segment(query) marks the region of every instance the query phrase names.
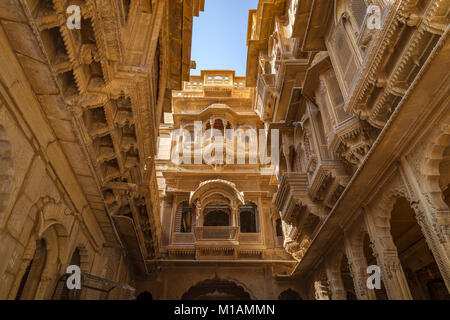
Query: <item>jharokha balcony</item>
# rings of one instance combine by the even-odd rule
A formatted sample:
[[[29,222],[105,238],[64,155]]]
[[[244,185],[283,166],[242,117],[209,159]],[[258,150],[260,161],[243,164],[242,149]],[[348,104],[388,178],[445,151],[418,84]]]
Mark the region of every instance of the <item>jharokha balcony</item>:
[[[228,181],[219,179],[202,182],[197,190],[191,194],[189,200],[182,201],[175,212],[175,229],[172,234],[168,250],[170,258],[183,259],[213,260],[220,259],[261,259],[264,248],[264,243],[259,222],[257,205],[250,201],[245,201],[242,193],[237,190],[235,185]]]

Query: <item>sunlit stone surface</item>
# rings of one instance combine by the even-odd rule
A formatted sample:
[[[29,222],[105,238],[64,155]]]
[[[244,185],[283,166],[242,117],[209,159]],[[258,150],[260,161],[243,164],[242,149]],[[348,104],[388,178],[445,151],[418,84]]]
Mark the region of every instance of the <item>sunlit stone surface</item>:
[[[199,76],[190,76],[193,17],[204,11],[204,0],[1,0],[0,13],[0,299],[450,299],[450,110],[449,92],[450,49],[448,35],[450,0],[260,0],[257,9],[250,10],[247,33],[247,73],[240,76],[229,70],[203,70]],[[80,267],[81,290],[69,290],[66,284],[68,266]],[[373,273],[379,280],[379,289],[370,286]],[[79,11],[79,29],[75,27]]]

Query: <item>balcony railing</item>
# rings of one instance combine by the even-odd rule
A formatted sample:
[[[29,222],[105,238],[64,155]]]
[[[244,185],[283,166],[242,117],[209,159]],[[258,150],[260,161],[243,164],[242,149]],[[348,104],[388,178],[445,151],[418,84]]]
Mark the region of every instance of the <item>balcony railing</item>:
[[[202,241],[237,241],[239,233],[239,227],[223,226],[201,226],[197,227],[194,227],[195,242]]]
[[[260,233],[240,233],[239,236],[239,243],[240,245],[247,244],[262,244],[262,234]]]
[[[189,82],[184,82],[184,85],[183,90],[186,91],[202,91],[203,89],[203,83],[199,81],[200,82],[195,81],[191,81]]]
[[[192,245],[194,242],[194,235],[191,233],[182,233],[176,232],[175,234],[174,232],[172,243],[175,245],[183,245],[188,244]]]

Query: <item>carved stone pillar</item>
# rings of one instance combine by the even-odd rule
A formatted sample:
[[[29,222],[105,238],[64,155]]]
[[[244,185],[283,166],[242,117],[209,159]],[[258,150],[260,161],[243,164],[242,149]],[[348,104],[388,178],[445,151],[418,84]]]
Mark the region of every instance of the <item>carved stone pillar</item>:
[[[441,197],[441,192],[435,197],[428,194],[423,194],[420,189],[419,184],[413,172],[414,172],[407,158],[403,158],[401,162],[401,173],[408,191],[412,200],[411,206],[415,213],[417,222],[419,225],[429,248],[432,252],[448,290],[450,291],[450,247],[449,234],[445,227],[446,223],[442,223],[438,217],[450,217],[450,211],[448,207]]]
[[[440,237],[435,231],[435,229],[440,227],[430,223],[429,216],[426,212],[426,207],[419,201],[411,204],[415,212],[417,221],[420,227],[425,238],[426,242],[434,257],[447,288],[450,292],[450,242],[446,241],[445,237]]]
[[[62,275],[58,270],[60,270],[62,265],[58,262],[54,264],[53,263],[49,266],[46,266],[42,273],[39,284],[34,297],[35,300],[48,300],[52,298],[53,292],[55,287],[58,280]]]
[[[364,216],[366,225],[378,265],[381,269],[382,277],[386,290],[389,299],[394,300],[412,300],[412,296],[404,273],[399,259],[397,249],[390,233],[389,220],[383,218],[387,214],[379,211],[381,209],[376,210],[368,207],[365,210]]]
[[[326,273],[328,281],[332,300],[345,300],[347,299],[341,272],[340,267],[340,258],[342,258],[341,254],[331,259],[330,259],[326,265]]]
[[[355,243],[354,238],[350,235],[346,234],[345,243],[345,249],[351,275],[352,276],[355,290],[358,300],[376,300],[376,296],[374,291],[368,289],[367,284],[367,279],[369,275],[367,273],[367,263],[366,259],[364,255],[363,247],[363,243]]]
[[[203,221],[201,213],[202,211],[201,202],[198,200],[196,203],[195,207],[196,209],[196,213],[194,221],[194,226],[201,226],[203,225]]]
[[[231,216],[232,222],[231,220],[231,225],[234,227],[238,226],[238,213],[239,215],[238,209],[237,207],[233,207],[232,209],[231,207],[231,212],[232,218]]]
[[[319,278],[320,279],[315,280],[314,283],[315,300],[330,300],[326,278],[324,274],[321,274]]]

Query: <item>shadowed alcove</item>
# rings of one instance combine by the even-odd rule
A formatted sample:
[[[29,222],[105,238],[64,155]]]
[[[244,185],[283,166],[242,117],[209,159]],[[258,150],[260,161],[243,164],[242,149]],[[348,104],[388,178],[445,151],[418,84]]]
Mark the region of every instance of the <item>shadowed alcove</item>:
[[[302,300],[299,294],[295,291],[289,288],[290,289],[284,290],[286,291],[281,292],[278,298],[280,300]]]
[[[229,226],[230,224],[230,210],[228,206],[227,205],[217,204],[211,204],[206,207],[205,212],[204,222],[204,226]]]
[[[250,300],[251,298],[249,293],[245,291],[245,289],[234,282],[233,281],[223,280],[217,278],[211,279],[200,282],[193,286],[182,296],[182,300]]]

